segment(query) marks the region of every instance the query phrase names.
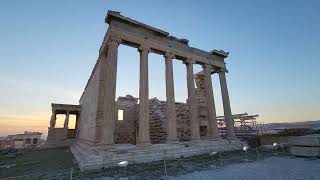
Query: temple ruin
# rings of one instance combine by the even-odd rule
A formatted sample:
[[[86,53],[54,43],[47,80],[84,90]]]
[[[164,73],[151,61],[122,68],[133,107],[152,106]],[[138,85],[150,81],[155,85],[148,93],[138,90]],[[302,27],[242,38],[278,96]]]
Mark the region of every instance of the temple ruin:
[[[119,12],[108,11],[105,21],[109,27],[99,51],[99,56],[82,95],[79,101],[79,105],[52,105],[53,113],[50,123],[48,139],[48,144],[54,144],[65,143],[67,139],[73,139],[68,142],[81,170],[97,169],[115,165],[122,160],[126,160],[130,163],[139,163],[160,160],[164,157],[172,158],[207,153],[213,151],[226,151],[240,149],[243,143],[235,137],[234,122],[231,111],[226,78],[227,70],[225,60],[229,54],[221,50],[213,50],[208,52],[189,46],[187,39],[180,39],[170,35],[166,32],[123,16]],[[140,55],[140,70],[139,97],[134,97],[130,95],[116,98],[116,88],[118,48],[120,44],[137,48]],[[166,94],[166,101],[161,101],[155,98],[150,99],[149,95],[148,58],[149,53],[163,54],[165,66]],[[187,82],[188,98],[186,103],[175,102],[175,97],[172,60],[178,60],[185,64],[187,73],[180,76],[186,76]],[[211,75],[219,75],[224,114],[225,136],[221,137],[219,135]],[[65,128],[55,128],[55,115],[58,113],[68,114],[73,113],[77,115],[76,127],[72,134],[68,127],[68,119],[66,115]],[[203,70],[195,74],[192,67],[196,64],[202,65]]]

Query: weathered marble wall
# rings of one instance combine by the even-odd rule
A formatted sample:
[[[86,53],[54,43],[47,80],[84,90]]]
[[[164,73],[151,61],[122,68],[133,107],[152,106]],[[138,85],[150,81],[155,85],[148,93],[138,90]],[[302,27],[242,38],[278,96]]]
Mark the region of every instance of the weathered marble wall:
[[[166,141],[167,136],[166,119],[166,103],[165,101],[161,101],[156,98],[153,98],[149,100],[149,115],[150,135],[150,139],[152,144],[165,143]]]
[[[187,103],[181,103],[177,105],[176,106],[176,111],[177,119],[176,117],[177,123],[177,131],[178,139],[181,141],[186,141],[190,140],[191,135],[190,124],[189,107]]]
[[[79,125],[78,133],[77,138],[83,140],[91,142],[95,142],[95,136],[96,122],[98,106],[98,98],[100,82],[100,61],[98,61],[91,75],[87,85],[80,99],[79,103],[82,109],[81,112],[78,125]]]
[[[99,118],[99,113],[101,114],[103,106],[103,95],[104,81],[99,77],[102,75],[100,61],[98,61],[96,65],[80,100],[80,104],[82,108],[81,114],[79,120],[78,139],[88,141],[94,143],[96,139],[95,131],[98,125],[96,123]],[[135,144],[139,127],[138,118],[139,120],[139,106],[137,103],[138,99],[128,94],[126,97],[119,97],[116,102],[116,109],[125,111],[122,122],[117,120],[115,130],[115,143],[128,143]],[[150,139],[152,144],[165,143],[167,138],[166,121],[166,101],[161,101],[155,98],[149,100]],[[177,136],[180,141],[189,141],[191,134],[190,129],[189,108],[187,103],[176,103]],[[207,115],[204,92],[202,73],[195,74],[195,78],[197,86],[196,90],[199,114],[200,128],[200,132],[201,136],[206,136],[208,123],[207,122]]]

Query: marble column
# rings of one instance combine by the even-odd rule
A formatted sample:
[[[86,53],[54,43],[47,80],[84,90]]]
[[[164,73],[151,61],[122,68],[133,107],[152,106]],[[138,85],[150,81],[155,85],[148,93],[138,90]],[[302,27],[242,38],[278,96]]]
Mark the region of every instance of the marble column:
[[[69,110],[68,112],[67,110],[66,115],[64,123],[64,128],[67,128],[68,130],[69,118]]]
[[[213,70],[211,65],[206,64],[202,66],[203,68],[205,85],[206,101],[208,117],[208,126],[209,124],[208,130],[208,134],[210,139],[215,139],[219,138],[218,131],[217,121],[215,105],[214,97],[213,92],[212,84],[211,73]]]
[[[236,139],[235,133],[234,130],[234,121],[232,117],[232,113],[231,110],[229,97],[225,73],[226,71],[227,70],[223,69],[218,72],[220,81],[221,92],[223,104],[224,113],[224,117],[226,125],[226,139]]]
[[[149,101],[148,103],[149,97],[148,74],[148,58],[149,48],[144,46],[140,46],[138,50],[140,54],[140,75],[139,96],[139,121],[138,144],[150,144],[149,119]]]
[[[191,59],[187,59],[187,60],[183,62],[185,63],[187,72],[187,79],[188,99],[189,113],[190,121],[191,139],[192,141],[196,140],[200,140],[200,131],[198,115],[198,108],[196,100],[195,85],[194,80],[193,65],[195,62],[195,61]]]
[[[176,142],[177,140],[177,134],[176,115],[174,87],[173,70],[172,60],[174,56],[174,55],[170,53],[166,53],[164,57],[165,57],[165,64],[166,84],[166,103],[167,107],[166,112],[167,118],[166,116],[167,128],[167,142]]]
[[[103,120],[96,129],[98,138],[98,142],[101,144],[107,144],[111,145],[114,144],[114,134],[116,119],[116,110],[115,106],[116,106],[115,102],[116,88],[117,66],[118,48],[120,40],[114,39],[111,38],[108,42],[107,47],[106,54],[102,55],[102,65],[101,69],[106,72],[105,73],[103,78],[104,80],[103,113]]]
[[[53,111],[51,116],[50,123],[50,128],[55,128],[56,120],[56,113],[57,112]]]

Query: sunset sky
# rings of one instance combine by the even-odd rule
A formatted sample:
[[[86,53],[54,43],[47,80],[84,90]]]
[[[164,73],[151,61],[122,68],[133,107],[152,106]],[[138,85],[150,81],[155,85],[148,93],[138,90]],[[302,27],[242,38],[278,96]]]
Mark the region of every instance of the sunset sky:
[[[168,32],[176,37],[189,39],[189,45],[208,51],[215,49],[231,52],[226,62],[228,69],[227,80],[233,114],[246,112],[260,115],[259,121],[263,123],[320,120],[320,33],[320,1],[285,0],[281,1],[272,0],[216,1],[188,1],[182,0],[136,1],[122,0],[66,1],[62,0],[50,1],[32,0],[28,1],[2,0],[0,6],[0,136],[28,131],[40,131],[46,134],[51,112],[50,102],[59,103],[77,104],[98,56],[98,51],[108,26],[103,22],[108,10],[120,11],[123,15]],[[118,59],[117,96],[132,95],[138,97],[139,77],[139,58],[137,50],[129,47],[120,46]],[[165,77],[164,60],[162,56],[150,54],[149,59],[150,98],[155,97],[165,101]],[[185,66],[179,61],[174,61],[175,101],[185,102],[187,95]],[[218,116],[223,114],[218,77],[214,75],[212,80]],[[201,66],[195,66],[195,71],[199,71]],[[64,117],[59,117],[61,123]]]

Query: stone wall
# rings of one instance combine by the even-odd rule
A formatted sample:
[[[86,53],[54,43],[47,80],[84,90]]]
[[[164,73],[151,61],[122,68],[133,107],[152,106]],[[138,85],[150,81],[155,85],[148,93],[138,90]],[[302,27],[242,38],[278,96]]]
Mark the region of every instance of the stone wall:
[[[83,140],[91,142],[95,142],[95,136],[96,122],[98,106],[98,98],[97,94],[99,93],[100,75],[100,61],[97,61],[97,63],[91,75],[87,85],[80,99],[79,103],[82,109],[81,112],[78,124],[79,125],[78,130],[77,138]]]
[[[137,103],[137,98],[132,97],[130,94],[125,97],[119,97],[117,101],[117,110],[123,110],[124,112],[123,120],[118,120],[116,124],[115,135],[115,142],[119,144],[124,143],[128,143],[135,144],[137,138],[139,126],[139,106]],[[166,120],[166,105],[164,101],[161,101],[155,98],[149,100],[149,113],[150,121],[149,119],[150,127],[150,139],[152,144],[165,143],[167,134],[166,131],[165,118]]]
[[[166,103],[165,101],[161,101],[156,98],[154,98],[149,100],[149,115],[150,135],[150,139],[152,144],[154,144],[165,143],[166,141],[167,136],[166,125]]]
[[[186,141],[190,140],[191,133],[190,126],[189,111],[189,107],[187,103],[181,103],[177,104],[176,102],[176,113],[177,119],[176,117],[177,123],[177,131],[178,139],[181,141]]]
[[[198,107],[198,113],[200,125],[200,136],[205,136],[207,135],[208,119],[207,109],[206,100],[206,93],[205,84],[204,75],[203,71],[201,71],[195,74],[196,92],[196,96]]]
[[[95,131],[98,125],[99,118],[103,107],[103,99],[104,95],[102,90],[105,85],[104,81],[99,77],[103,75],[101,71],[101,61],[98,60],[86,87],[80,100],[80,104],[82,108],[79,120],[78,137],[76,138],[94,143],[96,136]],[[124,143],[128,143],[135,144],[137,137],[139,126],[138,119],[139,121],[139,111],[138,98],[128,95],[125,97],[119,97],[116,102],[117,110],[123,110],[124,114],[122,121],[117,120],[115,130],[115,143],[119,144]],[[165,143],[167,136],[166,125],[166,101],[161,101],[155,98],[149,100],[150,134],[150,139],[152,144]],[[207,119],[207,114],[205,100],[205,92],[203,74],[204,73],[200,72],[195,75],[196,84],[197,86],[196,91],[198,103],[200,127],[200,132],[201,136],[206,136],[207,126],[208,126]],[[190,130],[190,125],[188,103],[176,103],[177,136],[180,141],[189,141],[191,133]]]
[[[133,97],[133,96],[128,95],[125,97],[119,97],[116,102],[118,111],[119,110],[123,110],[123,120],[117,120],[115,131],[115,143],[117,144],[126,143],[135,144],[136,140],[137,128],[138,113],[137,102],[138,99]]]
[[[132,97],[130,94],[125,97],[119,97],[117,101],[117,110],[123,110],[124,112],[123,120],[119,121],[119,119],[116,124],[115,135],[115,142],[118,144],[127,144],[125,143],[135,144],[137,137],[139,126],[139,118],[138,116],[139,106],[137,103],[137,98]],[[167,138],[166,111],[166,101],[162,101],[155,98],[149,99],[149,109],[150,139],[152,144],[156,144],[165,143]],[[176,111],[177,129],[177,133],[179,141],[189,141],[191,135],[189,114],[188,103],[176,103]],[[201,122],[200,132],[201,136],[205,136],[207,123],[205,122]],[[203,114],[199,114],[199,119],[205,121],[206,114],[201,113]]]

